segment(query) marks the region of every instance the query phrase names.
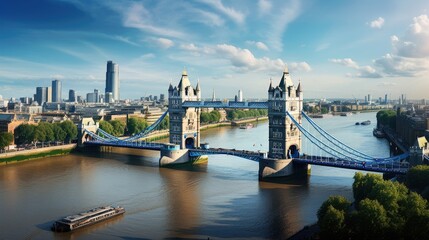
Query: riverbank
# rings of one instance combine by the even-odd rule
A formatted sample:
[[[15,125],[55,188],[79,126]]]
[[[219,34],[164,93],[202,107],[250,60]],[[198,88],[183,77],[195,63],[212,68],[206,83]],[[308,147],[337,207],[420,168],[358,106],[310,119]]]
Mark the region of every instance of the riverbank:
[[[10,164],[43,158],[52,156],[65,155],[70,153],[74,149],[75,149],[77,144],[68,144],[64,145],[54,146],[27,150],[13,152],[9,152],[0,154],[0,165],[5,165]]]
[[[227,121],[216,123],[201,125],[200,130],[203,131],[209,129],[220,127],[231,126],[237,126],[241,124],[268,120],[268,119],[267,115],[263,117],[252,118],[233,121]],[[169,136],[169,130],[158,130],[160,131],[155,131],[148,135],[148,136],[141,139],[143,141],[149,141],[147,142],[155,141],[166,138]]]

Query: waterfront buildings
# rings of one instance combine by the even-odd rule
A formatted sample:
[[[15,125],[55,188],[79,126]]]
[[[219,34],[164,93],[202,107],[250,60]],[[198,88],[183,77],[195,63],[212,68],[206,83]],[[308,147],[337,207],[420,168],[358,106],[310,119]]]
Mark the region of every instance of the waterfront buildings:
[[[62,89],[61,88],[61,81],[57,80],[53,80],[52,83],[52,102],[60,102],[62,101],[61,94]]]
[[[37,87],[36,89],[35,100],[39,105],[43,105],[44,102],[46,102],[47,96],[47,88],[43,87]]]
[[[107,63],[106,78],[106,84],[105,91],[106,101],[104,102],[111,102],[107,100],[108,93],[112,93],[113,102],[114,101],[118,101],[120,100],[119,89],[119,68],[118,64],[111,62],[113,61],[108,61]]]

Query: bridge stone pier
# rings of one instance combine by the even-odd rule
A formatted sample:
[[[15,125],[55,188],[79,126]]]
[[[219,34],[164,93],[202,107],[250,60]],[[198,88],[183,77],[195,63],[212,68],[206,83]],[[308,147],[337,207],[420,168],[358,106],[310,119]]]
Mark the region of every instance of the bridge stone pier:
[[[292,160],[295,157],[299,157],[302,142],[301,133],[297,127],[292,122],[287,115],[287,110],[301,124],[302,118],[301,113],[303,106],[303,94],[300,82],[295,88],[286,66],[282,77],[278,86],[274,87],[271,81],[268,91],[268,107],[269,129],[269,147],[268,158],[259,160],[259,178],[276,177],[282,177],[291,175],[300,170],[308,172],[309,165],[294,166]]]

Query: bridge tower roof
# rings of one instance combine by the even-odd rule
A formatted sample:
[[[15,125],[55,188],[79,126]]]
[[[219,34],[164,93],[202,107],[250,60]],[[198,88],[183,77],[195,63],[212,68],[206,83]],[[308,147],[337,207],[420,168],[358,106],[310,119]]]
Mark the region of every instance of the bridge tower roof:
[[[180,80],[178,87],[179,90],[183,90],[188,87],[192,85],[191,84],[189,80],[188,75],[186,70],[183,70],[181,79]]]
[[[285,92],[286,92],[286,88],[287,89],[292,86],[293,86],[293,83],[291,78],[289,74],[289,71],[287,66],[285,66],[285,68],[283,72],[283,75],[280,82],[279,87]]]

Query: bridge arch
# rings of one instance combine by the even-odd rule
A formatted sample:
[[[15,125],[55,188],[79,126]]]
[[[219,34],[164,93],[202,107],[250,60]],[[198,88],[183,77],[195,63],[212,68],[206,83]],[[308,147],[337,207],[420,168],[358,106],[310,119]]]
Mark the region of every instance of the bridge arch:
[[[185,140],[185,146],[187,149],[191,149],[196,148],[195,144],[196,142],[194,137],[187,137]]]
[[[300,149],[299,148],[296,144],[292,144],[291,146],[290,144],[287,155],[288,159],[291,158],[295,158],[299,157],[300,153],[299,152]]]

